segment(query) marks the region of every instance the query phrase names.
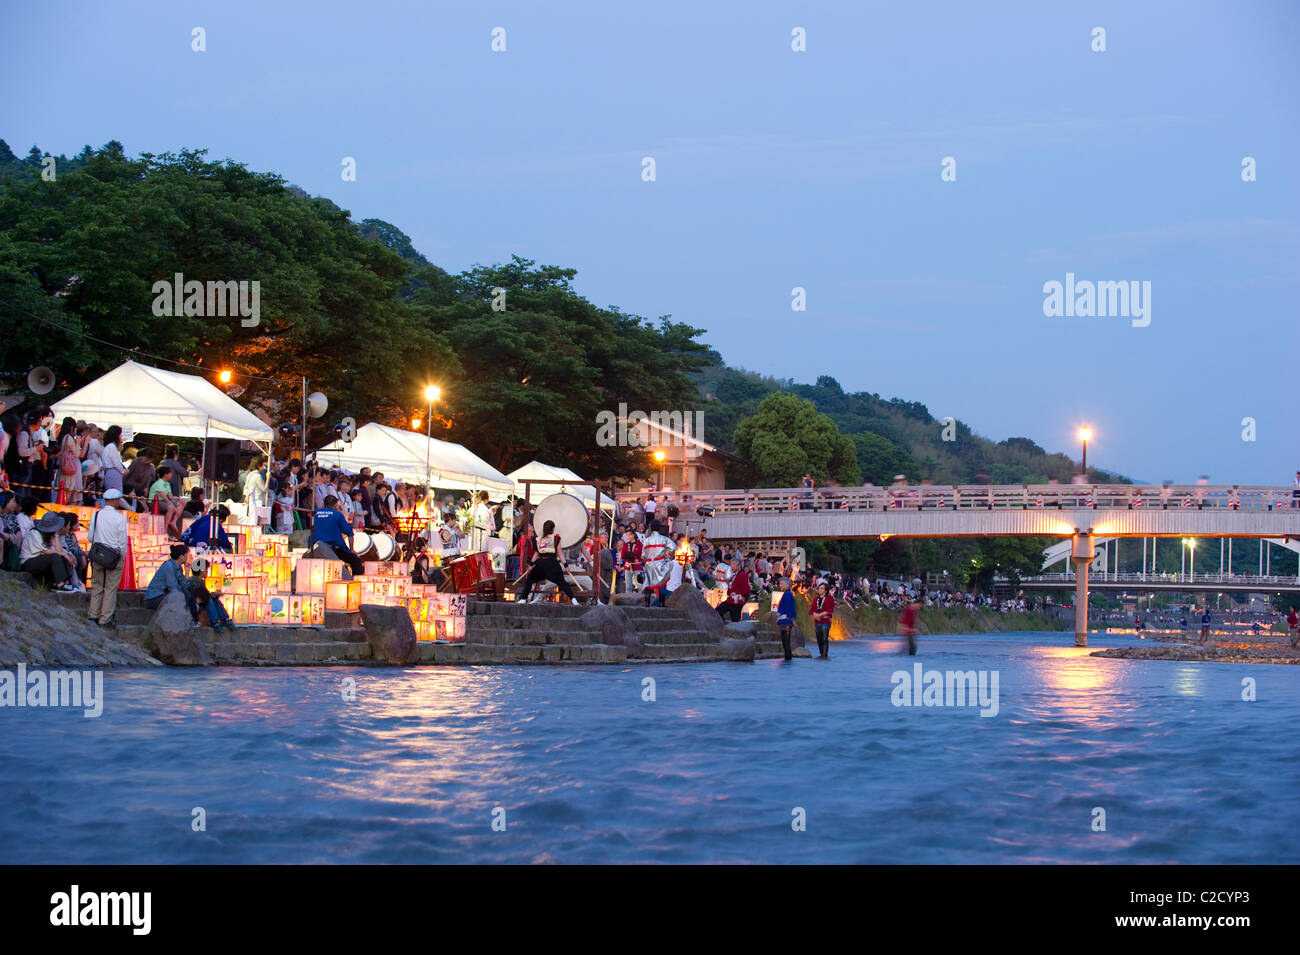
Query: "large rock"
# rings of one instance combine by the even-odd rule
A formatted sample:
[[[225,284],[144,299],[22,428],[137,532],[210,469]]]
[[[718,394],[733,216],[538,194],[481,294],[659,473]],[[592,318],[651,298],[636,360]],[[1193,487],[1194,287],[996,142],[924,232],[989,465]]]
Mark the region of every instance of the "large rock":
[[[641,636],[624,610],[617,606],[596,605],[581,616],[580,621],[585,628],[601,633],[601,644],[626,647],[628,658],[641,658],[644,654],[644,643]]]
[[[686,614],[692,625],[714,639],[720,638],[724,630],[723,620],[715,609],[709,605],[703,594],[691,584],[685,583],[672,593],[665,603],[668,608],[678,610]]]
[[[756,654],[756,639],[753,635],[742,637],[729,634],[724,636],[719,645],[719,659],[741,662],[753,662]]]
[[[149,634],[158,657],[163,663],[173,666],[209,666],[214,662],[201,640],[198,628],[194,625],[184,598],[179,592],[171,592],[165,597],[156,610],[150,623]]]
[[[361,617],[374,658],[378,662],[399,665],[413,663],[418,657],[418,644],[415,630],[408,611],[403,607],[394,607],[369,604],[361,604],[360,609]]]

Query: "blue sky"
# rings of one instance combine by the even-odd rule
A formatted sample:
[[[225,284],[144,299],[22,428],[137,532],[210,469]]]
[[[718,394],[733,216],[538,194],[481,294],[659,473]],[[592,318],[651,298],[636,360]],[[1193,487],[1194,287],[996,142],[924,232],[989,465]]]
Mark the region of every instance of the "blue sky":
[[[846,388],[918,400],[994,439],[1026,435],[1051,450],[1076,451],[1076,426],[1093,426],[1089,462],[1146,480],[1288,483],[1300,464],[1298,111],[1300,3],[611,3],[75,2],[11,5],[0,41],[0,76],[11,93],[0,113],[0,134],[20,156],[34,143],[57,154],[118,138],[131,154],[196,147],[271,171],[364,217],[396,223],[431,260],[452,271],[520,256],[578,269],[577,289],[595,303],[696,324],[731,365],[806,382],[830,373]],[[1080,279],[1151,281],[1151,325],[1136,329],[1124,318],[1045,318],[1043,284],[1069,273]],[[341,157],[356,157],[357,181],[341,181]],[[794,286],[807,289],[807,312],[790,311]],[[791,51],[792,28],[806,28],[807,52]],[[194,26],[206,29],[207,52],[190,50]],[[1257,182],[1241,181],[1244,156],[1257,160]],[[940,181],[940,161],[956,159],[956,182]],[[657,181],[641,180],[642,157],[655,157]],[[491,51],[491,30],[506,28],[506,52]],[[1093,52],[1091,31],[1106,28],[1106,52]],[[1256,420],[1257,441],[1241,440],[1245,417]]]

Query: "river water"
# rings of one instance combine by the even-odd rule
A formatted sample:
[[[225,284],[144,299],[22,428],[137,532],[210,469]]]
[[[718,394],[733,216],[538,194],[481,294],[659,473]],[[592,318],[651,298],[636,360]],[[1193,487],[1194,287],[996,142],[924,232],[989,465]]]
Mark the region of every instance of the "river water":
[[[1105,863],[1300,863],[1300,667],[1104,660],[1072,646],[1072,633],[923,636],[917,658],[900,655],[896,640],[863,639],[833,644],[832,659],[634,667],[319,668],[109,672],[101,718],[66,709],[0,708],[0,863],[582,862]],[[997,671],[998,713],[985,717],[977,706],[894,706],[892,673],[924,669]],[[1133,645],[1134,638],[1093,636],[1093,647]],[[1242,701],[1245,677],[1256,680],[1256,702]],[[356,701],[343,700],[347,678],[355,680]],[[207,828],[195,831],[197,807]]]

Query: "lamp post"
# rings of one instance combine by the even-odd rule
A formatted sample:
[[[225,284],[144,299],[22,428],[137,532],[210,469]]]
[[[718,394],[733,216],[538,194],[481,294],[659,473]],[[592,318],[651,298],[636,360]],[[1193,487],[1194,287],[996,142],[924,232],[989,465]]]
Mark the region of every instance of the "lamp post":
[[[431,495],[431,479],[430,456],[432,415],[432,405],[440,396],[440,388],[435,385],[428,385],[425,390],[425,397],[428,403],[426,457],[426,496]],[[432,508],[427,503],[428,517],[432,517]]]
[[[1084,483],[1087,483],[1087,470],[1086,455],[1087,443],[1091,436],[1091,429],[1085,425],[1078,430],[1078,435],[1082,443],[1082,471],[1084,478]]]
[[[656,450],[653,455],[655,461],[659,464],[660,470],[660,480],[658,486],[658,490],[662,493],[664,484],[665,462],[666,456],[664,451],[660,450]]]

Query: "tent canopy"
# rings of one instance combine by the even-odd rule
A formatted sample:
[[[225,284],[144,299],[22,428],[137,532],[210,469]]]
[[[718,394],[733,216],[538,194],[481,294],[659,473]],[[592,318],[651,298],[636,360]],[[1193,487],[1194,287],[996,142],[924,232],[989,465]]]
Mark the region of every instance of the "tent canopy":
[[[426,453],[430,479],[433,487],[455,490],[483,489],[502,497],[511,493],[514,485],[507,477],[460,444],[430,438],[418,433],[392,428],[373,422],[360,427],[352,443],[337,441],[317,452],[317,461],[356,472],[364,466],[383,473],[386,478],[421,484],[426,480]]]
[[[507,475],[514,483],[516,497],[524,498],[526,479],[541,480],[564,480],[578,482],[584,480],[572,470],[549,465],[536,461],[532,461]],[[534,484],[530,486],[529,504],[535,506],[550,495],[560,492],[562,486],[554,484]],[[565,491],[582,499],[589,509],[595,505],[596,490],[588,485],[564,486]],[[614,502],[607,494],[601,493],[602,510],[614,509]]]
[[[197,438],[209,437],[268,442],[274,437],[272,428],[203,377],[162,370],[129,361],[53,405],[52,410],[57,418],[70,417],[106,428],[117,424],[138,433]]]

